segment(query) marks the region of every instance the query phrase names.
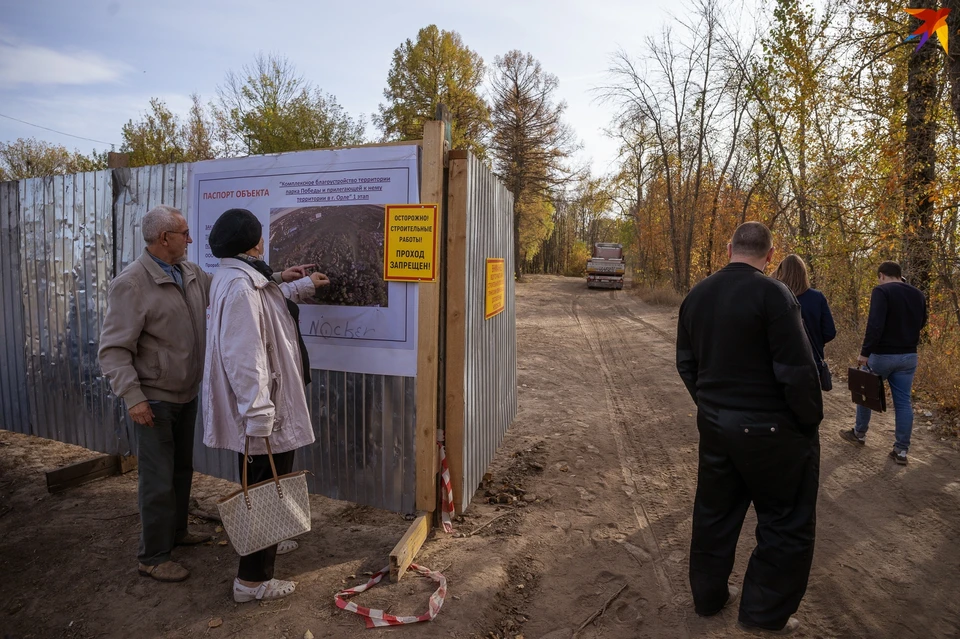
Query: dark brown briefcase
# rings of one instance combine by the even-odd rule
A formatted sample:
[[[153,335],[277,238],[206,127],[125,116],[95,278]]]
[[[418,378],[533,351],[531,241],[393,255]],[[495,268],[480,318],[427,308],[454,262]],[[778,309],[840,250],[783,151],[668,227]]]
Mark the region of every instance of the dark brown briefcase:
[[[882,412],[886,410],[884,385],[883,380],[879,375],[871,371],[854,368],[848,368],[848,387],[852,395],[852,401],[869,409]]]

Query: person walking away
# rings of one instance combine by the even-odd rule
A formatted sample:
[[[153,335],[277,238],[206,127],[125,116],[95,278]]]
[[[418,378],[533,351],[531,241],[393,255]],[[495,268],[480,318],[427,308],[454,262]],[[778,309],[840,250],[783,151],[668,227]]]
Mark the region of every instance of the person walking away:
[[[262,225],[253,213],[244,209],[230,209],[216,220],[209,237],[211,252],[222,261],[211,286],[210,333],[206,351],[206,375],[203,386],[204,443],[209,447],[236,451],[242,473],[246,443],[249,437],[248,482],[253,484],[273,477],[264,439],[269,438],[278,476],[292,471],[296,449],[312,444],[315,440],[306,402],[303,363],[296,326],[283,291],[272,279],[272,269],[262,261],[263,249]],[[274,578],[277,545],[240,558],[237,576],[233,584],[233,597],[236,602],[279,599],[295,592],[295,583]],[[316,287],[330,283],[324,274],[315,273],[289,284],[286,294],[295,302],[314,296]]]
[[[802,320],[808,332],[808,337],[818,362],[825,360],[824,346],[835,338],[837,334],[834,321],[825,295],[819,290],[811,288],[805,262],[797,254],[790,254],[781,261],[774,273],[773,277],[782,282],[793,292],[800,304]]]
[[[901,267],[896,261],[884,261],[878,268],[878,285],[873,288],[867,325],[858,363],[881,376],[889,384],[895,411],[895,443],[889,455],[897,464],[906,465],[913,425],[913,414],[911,397],[913,381],[918,361],[917,349],[921,332],[927,321],[926,299],[920,290],[903,281]],[[864,445],[872,413],[871,409],[857,405],[854,428],[840,431],[841,438],[857,445]]]
[[[802,324],[799,302],[785,285],[763,274],[774,253],[769,228],[757,222],[746,222],[737,228],[728,247],[729,265],[694,286],[681,305],[677,333],[677,369],[697,407],[697,423],[700,436],[698,482],[694,505],[689,574],[695,609],[700,616],[711,616],[735,601],[740,592],[728,583],[744,518],[752,501],[757,515],[756,545],[744,576],[737,623],[748,632],[788,634],[801,624],[792,614],[796,612],[806,590],[814,549],[816,504],[819,474],[819,425],[823,417],[822,398],[816,364]]]
[[[187,246],[193,242],[186,221],[178,210],[163,205],[150,210],[142,219],[142,232],[146,247],[142,255],[122,271],[110,285],[98,356],[101,368],[115,394],[124,400],[134,425],[138,463],[138,502],[141,520],[141,531],[138,554],[138,573],[167,583],[187,580],[190,571],[170,558],[174,546],[200,544],[212,536],[188,531],[188,506],[193,473],[194,435],[199,391],[202,375],[202,360],[196,355],[205,348],[205,314],[208,301],[209,277],[198,265],[186,261]]]

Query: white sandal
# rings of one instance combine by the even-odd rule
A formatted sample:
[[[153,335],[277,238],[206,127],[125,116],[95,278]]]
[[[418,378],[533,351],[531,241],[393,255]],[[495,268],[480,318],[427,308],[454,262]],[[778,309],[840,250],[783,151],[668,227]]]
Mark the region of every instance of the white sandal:
[[[296,584],[291,581],[286,581],[275,579],[263,582],[258,587],[251,587],[245,586],[239,582],[239,579],[235,579],[233,586],[233,597],[235,602],[240,603],[256,600],[268,601],[282,598],[292,594],[295,590]]]
[[[281,555],[286,554],[292,552],[298,548],[299,546],[297,542],[293,540],[286,540],[279,542],[276,555]]]

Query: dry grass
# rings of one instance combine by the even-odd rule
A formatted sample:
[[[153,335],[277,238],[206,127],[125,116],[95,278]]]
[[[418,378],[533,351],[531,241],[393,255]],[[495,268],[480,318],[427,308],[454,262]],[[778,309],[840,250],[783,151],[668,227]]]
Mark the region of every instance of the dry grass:
[[[914,383],[914,396],[923,402],[937,406],[935,422],[941,437],[960,437],[960,369],[956,363],[957,341],[956,336],[951,336],[934,343],[921,344],[918,354],[918,366]]]
[[[957,365],[956,357],[960,349],[960,341],[953,335],[935,342],[921,345],[918,355],[918,366],[914,384],[915,392],[925,399],[934,401],[941,410],[950,413],[960,412],[960,369]]]
[[[663,284],[649,285],[634,283],[631,288],[632,293],[648,304],[660,306],[679,307],[684,298],[684,295],[675,291],[672,286]]]
[[[834,380],[834,387],[846,387],[847,369],[857,366],[857,359],[862,343],[862,333],[857,329],[841,325],[837,321],[837,337],[825,346],[825,357],[830,367]]]

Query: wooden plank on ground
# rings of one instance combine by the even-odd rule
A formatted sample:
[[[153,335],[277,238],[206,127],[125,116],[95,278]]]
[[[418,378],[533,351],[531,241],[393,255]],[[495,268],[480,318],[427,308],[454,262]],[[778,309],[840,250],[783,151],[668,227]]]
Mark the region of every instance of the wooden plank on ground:
[[[439,316],[440,300],[440,288],[443,284],[441,264],[437,270],[441,274],[436,283],[418,283],[418,349],[415,400],[416,404],[416,493],[415,506],[417,510],[432,512],[437,511],[437,497],[436,480],[438,461],[436,438],[438,423]],[[426,204],[436,204],[443,208],[444,189],[443,184],[445,145],[444,140],[444,123],[440,121],[431,121],[424,124],[424,134],[420,202]],[[437,234],[443,239],[443,214],[438,216]]]
[[[125,474],[138,468],[138,458],[134,455],[117,455],[117,468],[119,474]]]
[[[81,485],[96,479],[113,475],[118,473],[119,463],[116,455],[101,455],[94,458],[66,466],[46,473],[47,488],[50,493],[60,492],[69,488]]]
[[[413,561],[426,539],[431,527],[432,517],[425,513],[421,513],[416,518],[401,539],[390,553],[389,561],[391,582],[397,583]]]
[[[445,380],[445,412],[444,427],[447,459],[450,471],[455,505],[463,504],[465,413],[466,309],[466,283],[468,176],[469,157],[466,151],[450,151],[448,187],[447,228],[446,236],[448,257],[445,270],[446,302],[446,324],[444,360]]]

